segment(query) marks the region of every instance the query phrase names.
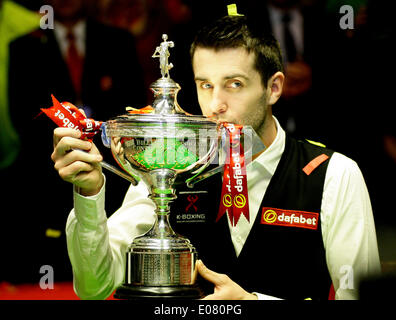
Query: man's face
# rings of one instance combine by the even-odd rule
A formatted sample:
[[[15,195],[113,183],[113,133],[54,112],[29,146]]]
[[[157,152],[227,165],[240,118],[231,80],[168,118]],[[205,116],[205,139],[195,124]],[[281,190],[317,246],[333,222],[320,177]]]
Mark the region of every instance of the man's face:
[[[78,18],[82,15],[84,10],[87,5],[88,1],[86,0],[47,0],[48,4],[49,4],[54,8],[55,18],[56,20],[61,21],[73,19]]]
[[[250,125],[259,133],[262,129],[268,113],[267,90],[262,83],[260,74],[254,68],[254,53],[249,53],[243,48],[236,48],[224,49],[217,51],[210,49],[198,47],[195,51],[193,58],[193,67],[199,103],[203,114],[207,116],[221,121],[232,122],[236,124]]]

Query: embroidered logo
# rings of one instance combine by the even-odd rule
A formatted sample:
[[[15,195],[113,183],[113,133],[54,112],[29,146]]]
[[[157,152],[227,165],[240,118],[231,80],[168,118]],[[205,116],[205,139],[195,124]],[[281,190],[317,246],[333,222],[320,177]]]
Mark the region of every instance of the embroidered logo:
[[[319,213],[310,212],[293,210],[288,210],[273,208],[263,207],[262,209],[261,224],[273,225],[282,226],[304,228],[317,230],[319,221]]]
[[[187,212],[191,207],[195,210],[196,213],[198,210],[198,209],[196,205],[194,203],[198,201],[199,197],[198,195],[189,195],[188,194],[187,199],[189,202],[188,206],[187,204],[185,211]]]
[[[271,224],[275,222],[277,218],[277,215],[275,211],[271,209],[267,209],[263,214],[262,218],[267,224]]]
[[[208,192],[204,190],[193,190],[191,191],[180,191],[177,196],[178,199],[177,204],[173,209],[173,214],[172,216],[176,219],[175,223],[206,223],[206,217],[208,198]]]

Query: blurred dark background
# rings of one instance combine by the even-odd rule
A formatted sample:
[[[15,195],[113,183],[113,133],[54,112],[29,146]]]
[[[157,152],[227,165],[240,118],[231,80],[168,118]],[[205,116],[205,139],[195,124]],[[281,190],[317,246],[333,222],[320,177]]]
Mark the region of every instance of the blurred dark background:
[[[54,269],[55,281],[72,281],[70,264],[67,255],[64,229],[68,214],[73,205],[72,187],[59,179],[51,160],[53,123],[44,116],[36,117],[41,108],[51,107],[51,93],[61,101],[69,101],[81,107],[94,119],[105,120],[123,113],[126,106],[141,107],[151,103],[150,83],[160,77],[158,62],[151,57],[165,32],[174,43],[169,60],[176,66],[171,70],[171,77],[183,87],[178,96],[179,103],[187,112],[199,114],[189,55],[189,47],[196,29],[212,20],[227,14],[227,4],[234,3],[238,4],[238,12],[246,15],[260,27],[270,30],[277,37],[284,52],[285,71],[288,79],[283,97],[274,108],[274,113],[285,130],[294,135],[319,142],[354,159],[359,165],[366,180],[372,202],[383,271],[390,274],[396,270],[396,210],[393,204],[396,194],[396,141],[394,89],[395,61],[395,49],[391,44],[395,37],[395,9],[392,1],[378,0],[266,0],[223,1],[161,0],[47,0],[14,0],[12,4],[17,4],[40,20],[39,9],[44,5],[51,5],[55,12],[55,30],[31,26],[24,29],[20,27],[29,20],[22,15],[4,15],[7,0],[0,0],[1,11],[0,16],[0,47],[1,93],[8,96],[0,102],[0,150],[0,177],[2,185],[0,280],[12,284],[37,283],[42,275],[38,272],[42,265],[51,265]],[[109,215],[120,206],[129,183],[107,172],[106,209]],[[339,22],[346,13],[339,13],[342,5],[350,5],[354,10],[353,29],[342,29]],[[291,47],[281,25],[288,22],[294,42]],[[111,155],[97,137],[95,141],[107,159],[111,162]],[[82,66],[79,70],[68,68],[70,63]],[[279,15],[285,12],[289,13],[287,20]]]

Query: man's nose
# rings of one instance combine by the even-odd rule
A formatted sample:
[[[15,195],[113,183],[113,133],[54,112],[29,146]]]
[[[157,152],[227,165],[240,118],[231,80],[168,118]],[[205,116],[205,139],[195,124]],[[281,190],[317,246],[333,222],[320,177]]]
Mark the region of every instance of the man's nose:
[[[226,97],[224,93],[220,90],[214,90],[213,93],[212,98],[210,102],[210,108],[211,116],[216,116],[225,112],[226,112],[228,107]]]

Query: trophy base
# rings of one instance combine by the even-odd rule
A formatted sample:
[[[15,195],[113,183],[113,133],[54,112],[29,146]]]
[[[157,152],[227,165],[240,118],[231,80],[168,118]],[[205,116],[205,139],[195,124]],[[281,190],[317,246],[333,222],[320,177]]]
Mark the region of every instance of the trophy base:
[[[125,284],[117,288],[113,298],[127,300],[150,299],[165,299],[186,300],[190,300],[199,299],[203,297],[203,292],[197,285],[187,286],[145,286],[127,285]]]

